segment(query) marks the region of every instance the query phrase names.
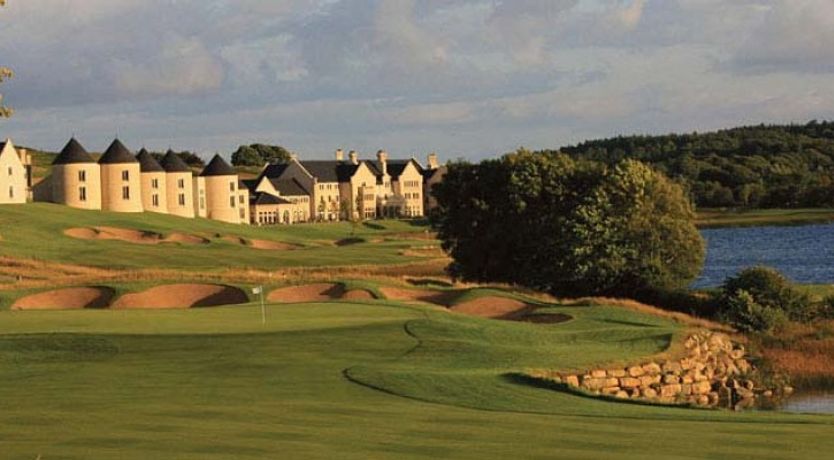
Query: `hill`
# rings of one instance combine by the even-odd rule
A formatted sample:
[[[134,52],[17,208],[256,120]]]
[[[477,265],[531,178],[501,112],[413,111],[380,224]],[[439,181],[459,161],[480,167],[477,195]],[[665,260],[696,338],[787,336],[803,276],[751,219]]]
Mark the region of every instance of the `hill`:
[[[817,207],[834,207],[834,122],[812,122],[802,125],[765,125],[742,127],[706,133],[674,134],[655,136],[621,136],[607,139],[593,140],[559,149],[569,155],[612,163],[624,158],[631,158],[646,162],[683,183],[689,190],[696,204],[702,207],[782,208]]]
[[[509,458],[599,458],[601,451],[623,459],[654,457],[767,458],[826,458],[834,447],[833,418],[769,413],[737,413],[614,403],[526,385],[508,378],[507,374],[543,365],[562,368],[633,359],[663,351],[682,326],[667,320],[614,307],[553,305],[546,310],[575,318],[570,322],[548,325],[494,321],[450,313],[432,307],[385,300],[267,305],[267,324],[262,326],[258,305],[175,311],[0,312],[0,389],[8,402],[0,416],[4,455],[13,458],[205,458]]]

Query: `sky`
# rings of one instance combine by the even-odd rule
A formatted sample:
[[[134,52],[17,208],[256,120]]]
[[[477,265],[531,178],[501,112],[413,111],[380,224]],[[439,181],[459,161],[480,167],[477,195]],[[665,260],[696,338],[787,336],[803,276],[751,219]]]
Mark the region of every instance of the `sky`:
[[[0,11],[0,64],[13,68],[16,77],[0,86],[5,102],[16,109],[13,118],[0,121],[0,137],[47,150],[58,150],[74,134],[90,151],[102,151],[117,134],[130,148],[175,149],[228,154],[241,144],[260,142],[283,145],[305,158],[330,158],[336,148],[359,150],[364,158],[383,148],[393,157],[423,157],[434,150],[443,158],[481,159],[519,148],[556,148],[591,138],[630,134],[703,131],[746,124],[794,122],[834,118],[834,0],[10,0]]]

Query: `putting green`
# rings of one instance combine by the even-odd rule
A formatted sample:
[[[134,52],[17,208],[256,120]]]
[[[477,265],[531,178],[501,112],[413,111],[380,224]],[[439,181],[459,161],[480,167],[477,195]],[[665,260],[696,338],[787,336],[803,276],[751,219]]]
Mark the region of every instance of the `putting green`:
[[[175,311],[0,312],[0,450],[5,458],[258,458],[647,458],[827,458],[834,447],[834,417],[688,410],[611,403],[525,386],[505,377],[508,373],[534,367],[573,367],[614,360],[631,359],[661,351],[681,329],[667,320],[610,307],[553,307],[550,311],[575,317],[567,323],[542,325],[493,321],[382,301],[268,306],[266,327],[261,324],[260,309],[256,305]]]

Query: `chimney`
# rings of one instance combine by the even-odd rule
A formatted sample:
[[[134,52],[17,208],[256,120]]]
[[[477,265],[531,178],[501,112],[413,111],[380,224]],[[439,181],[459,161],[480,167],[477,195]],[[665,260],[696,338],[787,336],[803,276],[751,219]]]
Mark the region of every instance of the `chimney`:
[[[437,154],[435,153],[430,153],[427,157],[427,166],[429,170],[433,170],[438,169],[439,165],[438,166],[438,161]]]
[[[293,161],[298,161],[298,154],[296,153],[290,153],[290,160]]]
[[[343,149],[337,149],[335,153],[335,157],[336,161],[344,161],[344,153]]]
[[[351,150],[349,153],[349,160],[351,164],[357,165],[358,163],[358,156],[356,152],[357,151]]]
[[[379,150],[377,153],[377,158],[379,162],[381,167],[381,171],[383,175],[387,175],[388,173],[387,166],[388,156],[387,152],[383,150]]]

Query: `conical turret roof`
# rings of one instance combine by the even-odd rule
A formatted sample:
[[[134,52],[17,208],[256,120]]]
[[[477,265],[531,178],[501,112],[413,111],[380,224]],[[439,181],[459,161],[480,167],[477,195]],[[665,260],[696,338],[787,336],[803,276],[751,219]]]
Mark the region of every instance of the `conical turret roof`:
[[[115,139],[108,148],[99,160],[98,164],[114,164],[137,163],[138,161],[122,143],[119,139]]]
[[[142,148],[137,155],[136,159],[140,164],[140,171],[144,173],[147,172],[164,172],[163,168],[157,160],[144,148]]]
[[[73,136],[52,163],[54,165],[74,164],[85,163],[95,163],[95,161],[78,141]]]
[[[169,149],[166,154],[162,159],[160,163],[166,172],[170,173],[181,172],[192,172],[188,165],[184,162],[180,156],[176,154],[173,150]]]
[[[216,154],[199,176],[205,177],[210,176],[233,176],[238,174],[219,154]]]

